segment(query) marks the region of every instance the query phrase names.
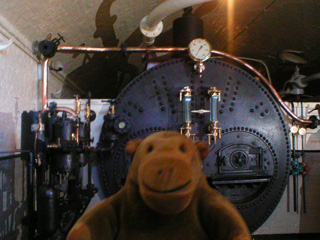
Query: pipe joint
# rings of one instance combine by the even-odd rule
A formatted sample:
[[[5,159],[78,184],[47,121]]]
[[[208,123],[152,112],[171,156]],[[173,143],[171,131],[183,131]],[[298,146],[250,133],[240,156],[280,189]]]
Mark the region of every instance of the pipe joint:
[[[145,43],[150,46],[151,45],[154,43],[156,37],[160,35],[163,29],[163,22],[161,21],[157,24],[155,26],[151,27],[147,24],[148,15],[141,20],[140,25],[140,29],[141,33],[145,36]]]

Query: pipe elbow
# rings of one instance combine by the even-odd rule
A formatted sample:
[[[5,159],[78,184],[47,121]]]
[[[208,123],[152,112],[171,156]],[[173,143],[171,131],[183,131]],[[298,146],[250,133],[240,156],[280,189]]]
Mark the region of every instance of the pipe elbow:
[[[150,46],[151,45],[153,44],[156,37],[162,33],[163,27],[162,19],[175,12],[194,5],[211,1],[213,0],[167,0],[165,1],[164,1],[150,12],[150,14],[146,16],[141,20],[140,25],[140,29],[141,33],[145,36],[144,40],[146,44]]]
[[[148,46],[149,46],[153,45],[156,37],[160,35],[163,29],[163,22],[161,21],[154,26],[150,26],[147,24],[147,20],[149,15],[147,15],[141,20],[140,25],[140,30],[141,32],[144,36],[144,43]]]

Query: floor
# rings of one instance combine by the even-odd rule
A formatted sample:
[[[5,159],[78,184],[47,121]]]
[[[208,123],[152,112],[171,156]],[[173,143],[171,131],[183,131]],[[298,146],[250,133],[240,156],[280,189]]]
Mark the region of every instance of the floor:
[[[253,240],[320,240],[320,233],[309,233],[305,234],[282,234],[264,235],[258,235],[252,236]]]

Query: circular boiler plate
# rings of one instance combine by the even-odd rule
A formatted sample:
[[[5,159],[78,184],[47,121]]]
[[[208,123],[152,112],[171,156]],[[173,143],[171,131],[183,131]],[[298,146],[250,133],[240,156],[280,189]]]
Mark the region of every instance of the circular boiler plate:
[[[127,133],[118,135],[118,139],[112,151],[99,157],[99,165],[100,175],[94,177],[99,178],[105,197],[112,195],[123,186],[130,164],[130,159],[125,152],[126,143],[130,140],[136,138],[143,138],[154,132],[166,130],[179,131],[183,123],[183,105],[180,99],[180,90],[187,86],[192,90],[191,105],[192,110],[210,109],[210,97],[207,92],[212,86],[221,91],[221,100],[218,104],[218,126],[222,128],[222,138],[217,140],[216,146],[212,143],[210,147],[210,153],[204,161],[204,171],[211,186],[219,191],[235,204],[247,223],[251,231],[256,230],[271,214],[280,200],[288,180],[290,159],[289,138],[287,126],[281,111],[269,92],[254,76],[235,64],[218,59],[212,58],[205,62],[206,69],[201,78],[194,70],[192,61],[185,59],[174,59],[158,65],[139,75],[125,87],[115,100],[115,114],[120,118],[129,123],[131,127]],[[207,141],[208,127],[210,123],[208,113],[204,114],[191,113],[192,125],[191,132],[195,134],[197,140]]]

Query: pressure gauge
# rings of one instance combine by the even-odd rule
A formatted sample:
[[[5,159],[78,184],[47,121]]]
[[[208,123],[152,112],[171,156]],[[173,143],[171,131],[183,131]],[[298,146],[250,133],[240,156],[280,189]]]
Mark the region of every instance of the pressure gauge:
[[[212,48],[210,43],[205,39],[199,38],[197,38],[193,40],[189,43],[188,50],[189,55],[194,61],[199,62],[203,62],[207,60],[211,55],[211,52]]]

